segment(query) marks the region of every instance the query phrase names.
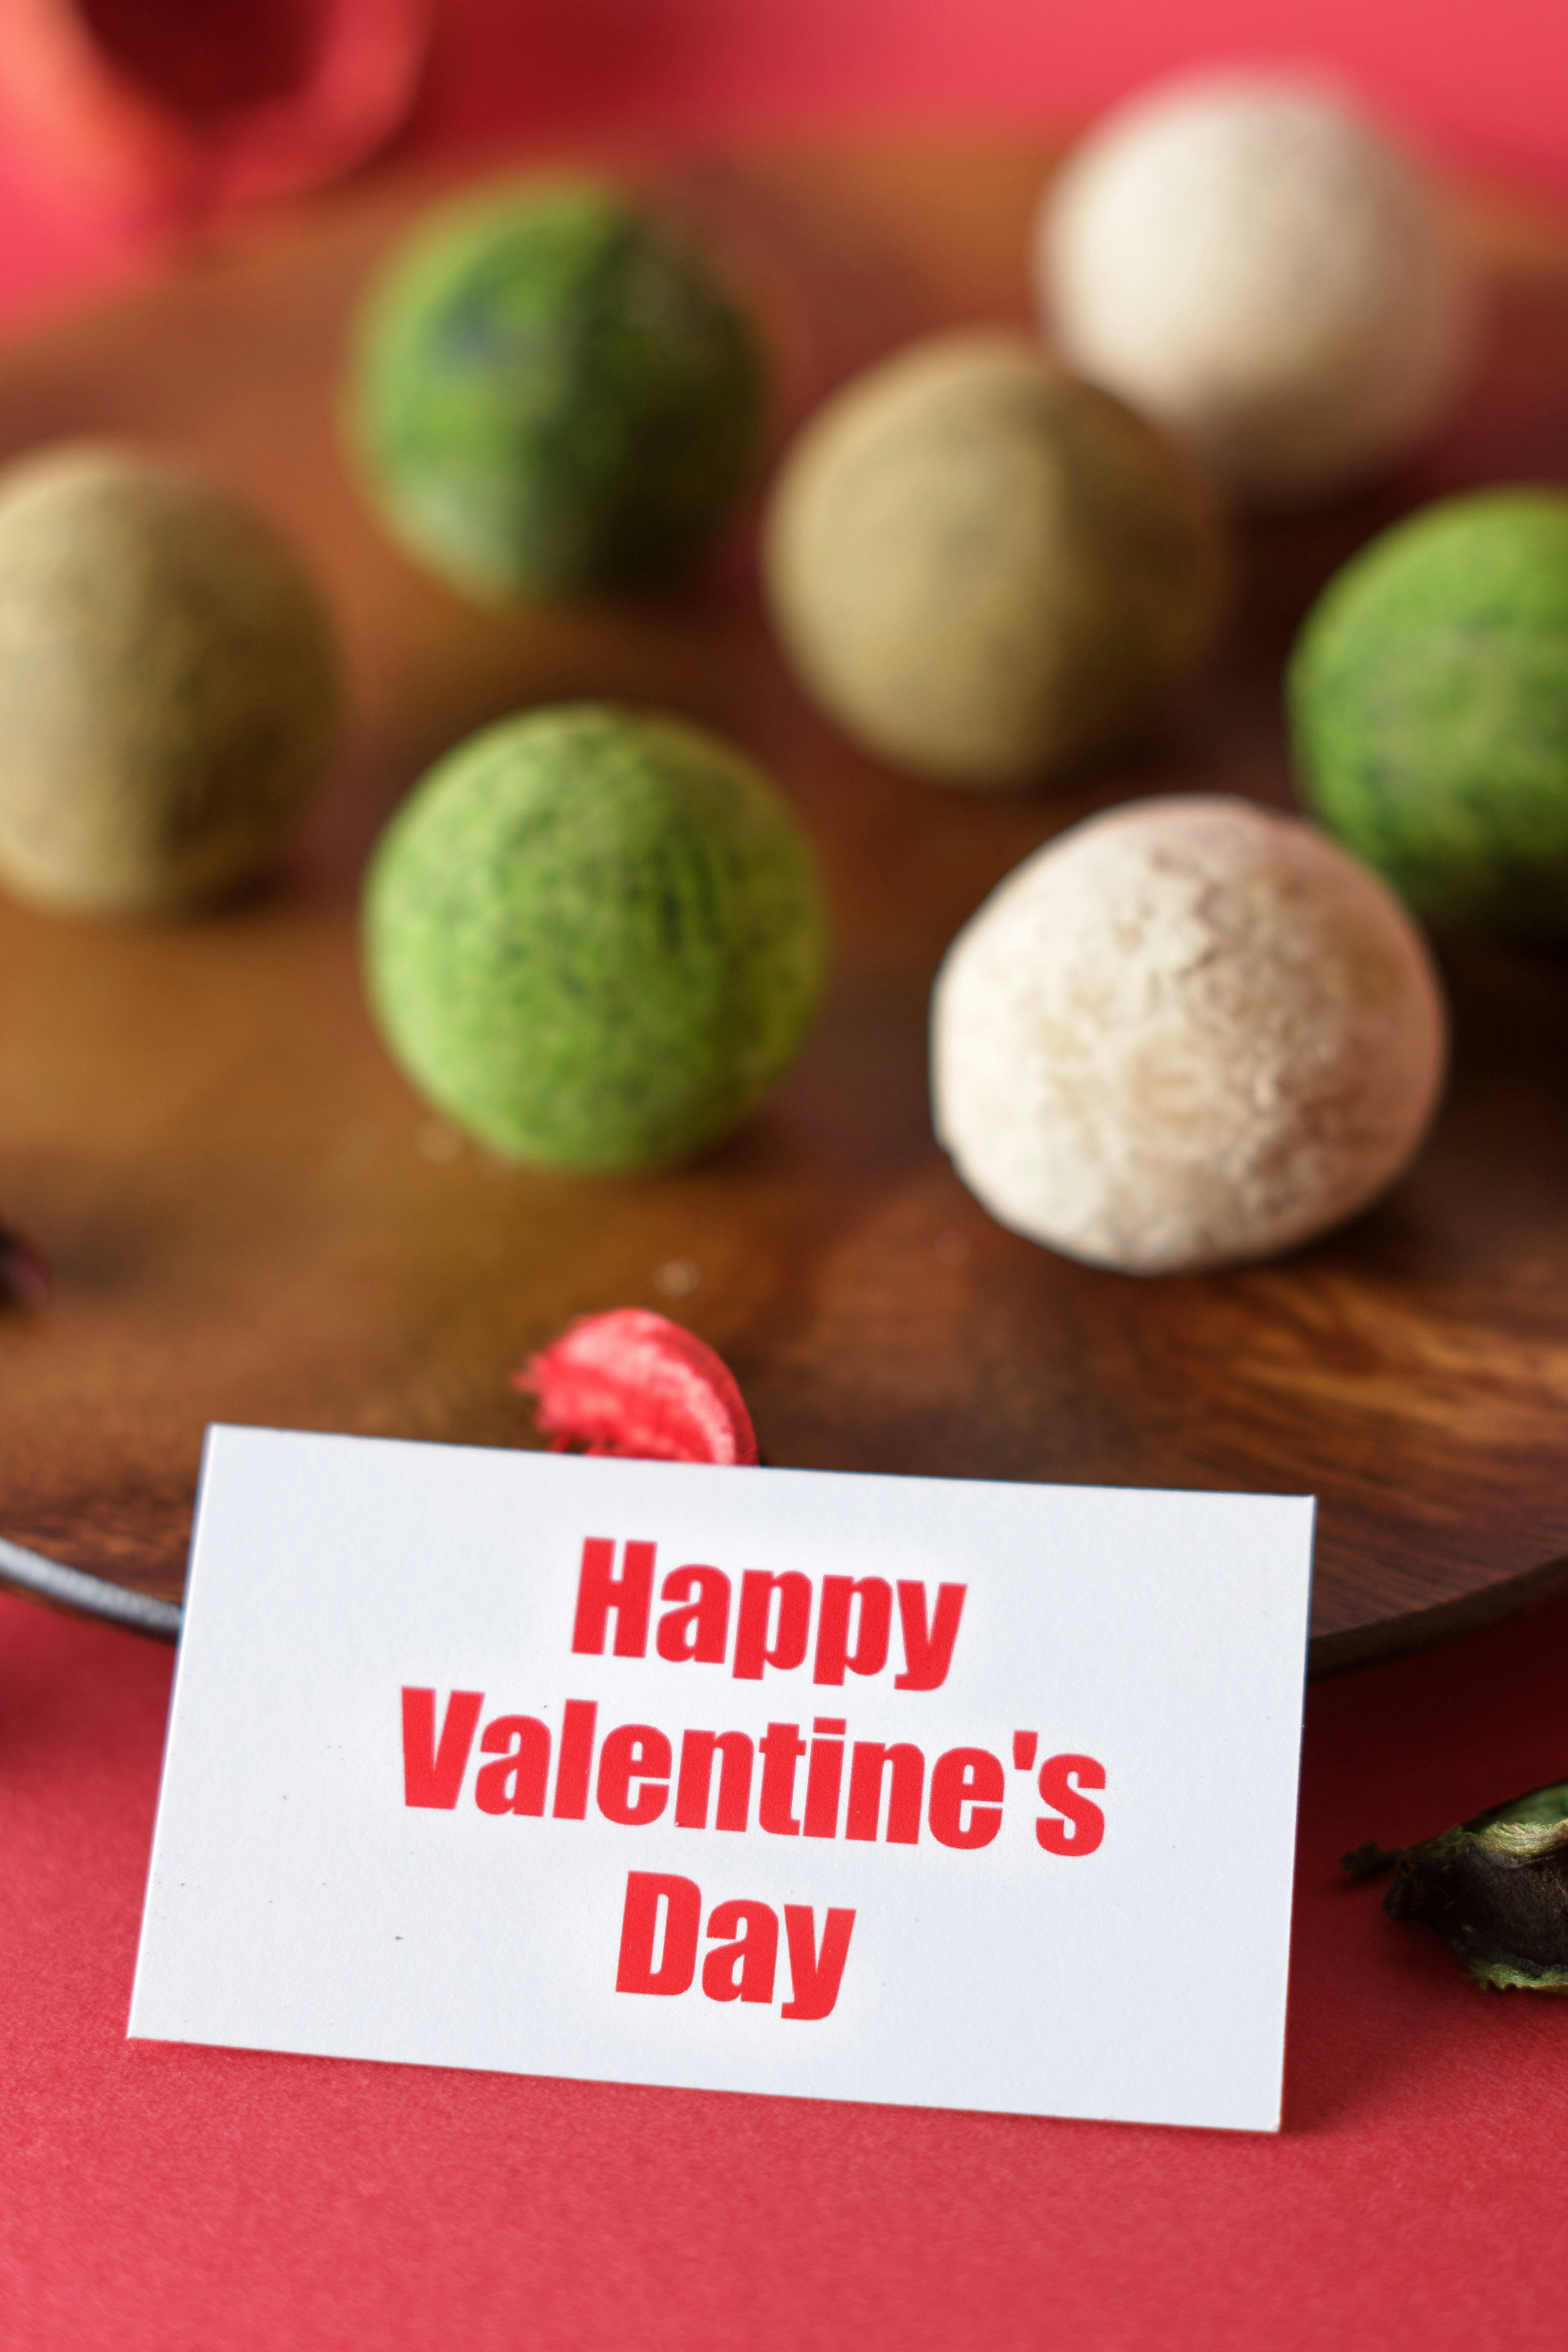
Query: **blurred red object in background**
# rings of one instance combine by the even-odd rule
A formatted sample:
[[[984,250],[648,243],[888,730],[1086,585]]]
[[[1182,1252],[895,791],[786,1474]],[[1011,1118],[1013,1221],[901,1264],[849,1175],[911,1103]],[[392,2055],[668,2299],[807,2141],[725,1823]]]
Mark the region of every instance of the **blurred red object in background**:
[[[0,136],[30,173],[75,206],[142,234],[174,238],[231,205],[301,190],[339,175],[373,152],[405,120],[416,89],[428,39],[433,0],[5,0],[0,14]]]
[[[499,156],[585,147],[711,144],[942,126],[1066,131],[1147,79],[1234,60],[1330,71],[1466,169],[1568,194],[1568,120],[1560,100],[1568,62],[1568,10],[1543,0],[1100,0],[1090,9],[1029,0],[0,0],[0,332],[142,278],[181,243],[180,231],[241,194],[303,188],[367,156],[417,100],[404,152],[493,166]]]

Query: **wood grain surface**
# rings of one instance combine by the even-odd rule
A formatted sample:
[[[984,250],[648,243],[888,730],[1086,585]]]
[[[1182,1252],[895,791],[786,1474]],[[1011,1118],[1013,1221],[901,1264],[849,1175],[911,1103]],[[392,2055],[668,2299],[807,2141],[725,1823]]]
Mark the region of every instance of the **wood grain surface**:
[[[340,464],[331,416],[347,314],[367,266],[437,184],[389,176],[208,257],[174,283],[0,355],[0,455],[69,433],[124,434],[202,458],[283,523],[318,567],[342,616],[356,688],[356,737],[332,794],[277,881],[219,917],[175,928],[100,928],[0,910],[0,1210],[42,1243],[58,1276],[47,1310],[0,1312],[0,1529],[16,1540],[162,1594],[180,1590],[204,1424],[222,1420],[511,1446],[537,1442],[507,1372],[578,1312],[646,1302],[687,1319],[730,1359],[773,1464],[973,1476],[1316,1492],[1321,1500],[1311,1663],[1321,1672],[1433,1639],[1568,1580],[1568,966],[1477,946],[1446,957],[1458,1024],[1454,1088],[1434,1140],[1410,1178],[1372,1214],[1284,1263],[1221,1276],[1142,1281],[1079,1268],[998,1229],[962,1188],[931,1136],[924,1067],[927,994],[949,938],[1016,860],[1082,814],[1133,793],[1210,787],[1289,800],[1278,677],[1294,625],[1319,583],[1381,521],[1446,488],[1568,471],[1568,235],[1496,204],[1471,210],[1491,294],[1487,364],[1467,412],[1419,469],[1352,508],[1252,533],[1224,662],[1135,755],[1049,796],[968,799],[895,778],[849,750],[805,706],[770,646],[744,526],[705,579],[677,600],[637,608],[479,613],[418,576],[378,538]],[[426,761],[477,723],[521,706],[592,694],[690,712],[752,748],[784,782],[819,847],[837,917],[837,971],[823,1025],[794,1078],[741,1136],[692,1170],[653,1181],[566,1182],[501,1165],[432,1118],[389,1066],[367,1022],[356,973],[356,877],[378,824]],[[638,171],[717,241],[769,321],[780,380],[778,433],[835,381],[910,334],[952,321],[1026,316],[1026,223],[1049,159],[1038,149],[945,146],[790,152]]]

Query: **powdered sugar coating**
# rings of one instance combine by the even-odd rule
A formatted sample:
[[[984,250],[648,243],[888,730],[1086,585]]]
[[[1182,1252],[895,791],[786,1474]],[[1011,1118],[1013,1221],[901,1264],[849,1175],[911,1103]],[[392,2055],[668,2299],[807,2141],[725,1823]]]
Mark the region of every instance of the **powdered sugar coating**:
[[[1121,106],[1078,148],[1043,200],[1037,239],[1039,295],[1058,344],[1071,363],[1187,440],[1239,495],[1263,504],[1296,503],[1328,495],[1399,458],[1428,432],[1454,394],[1470,347],[1468,277],[1440,199],[1410,161],[1337,92],[1293,76],[1236,72],[1184,79]]]
[[[1304,1242],[1363,1209],[1398,1177],[1419,1145],[1438,1101],[1446,1067],[1446,1010],[1425,942],[1384,886],[1305,823],[1217,794],[1142,801],[1087,821],[1037,852],[1004,881],[952,943],[937,979],[931,1013],[935,1128],[964,1181],[1000,1222],[1074,1258],[1137,1273],[1188,1271],[1266,1258]]]

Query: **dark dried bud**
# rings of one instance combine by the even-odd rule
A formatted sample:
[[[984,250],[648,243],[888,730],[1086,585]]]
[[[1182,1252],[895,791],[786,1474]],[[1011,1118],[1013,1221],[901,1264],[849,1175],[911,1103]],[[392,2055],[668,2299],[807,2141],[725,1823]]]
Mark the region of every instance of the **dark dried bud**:
[[[51,1285],[47,1263],[34,1244],[17,1232],[0,1223],[0,1304],[14,1303],[31,1307],[41,1307],[48,1297]]]
[[[1568,1993],[1568,1781],[1560,1781],[1510,1801],[1423,1843],[1390,1851],[1370,1843],[1343,1857],[1342,1865],[1358,1878],[1372,1877],[1392,1865],[1394,1874],[1384,1903],[1389,1916],[1428,1925],[1446,1937],[1479,1984],[1500,1990],[1526,1989]]]

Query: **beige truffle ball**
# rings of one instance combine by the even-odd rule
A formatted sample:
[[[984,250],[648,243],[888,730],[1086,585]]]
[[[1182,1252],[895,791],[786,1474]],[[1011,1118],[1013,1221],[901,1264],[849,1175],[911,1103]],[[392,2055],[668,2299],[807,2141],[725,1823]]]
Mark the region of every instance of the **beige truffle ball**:
[[[895,766],[943,783],[977,788],[1020,786],[1126,738],[1208,650],[1220,612],[1225,568],[1224,531],[1204,480],[1164,437],[1111,398],[1058,372],[1023,337],[973,333],[924,341],[857,378],[810,418],[788,454],[767,514],[764,571],[776,628],[805,690],[861,745]]]
[[[341,730],[339,663],[330,617],[302,565],[269,526],[219,488],[180,467],[110,446],[58,446],[14,464],[0,478],[0,883],[34,903],[72,913],[146,916],[186,909],[226,894],[266,860],[321,784]]]
[[[1229,74],[1177,81],[1120,107],[1078,147],[1043,198],[1037,239],[1039,294],[1055,341],[1070,362],[1186,439],[1238,496],[1260,504],[1292,505],[1331,494],[1398,460],[1430,431],[1456,394],[1471,342],[1469,282],[1444,205],[1411,162],[1341,97],[1310,82],[1279,75]]]
[[[1423,940],[1383,883],[1301,821],[1217,794],[1133,803],[1079,824],[1032,856],[1001,884],[954,941],[938,976],[931,1015],[936,1129],[964,1181],[1001,1223],[1071,1257],[1138,1274],[1189,1271],[1265,1258],[1304,1242],[1363,1209],[1400,1175],[1422,1139],[1440,1094],[1446,1062],[1446,1013]]]

